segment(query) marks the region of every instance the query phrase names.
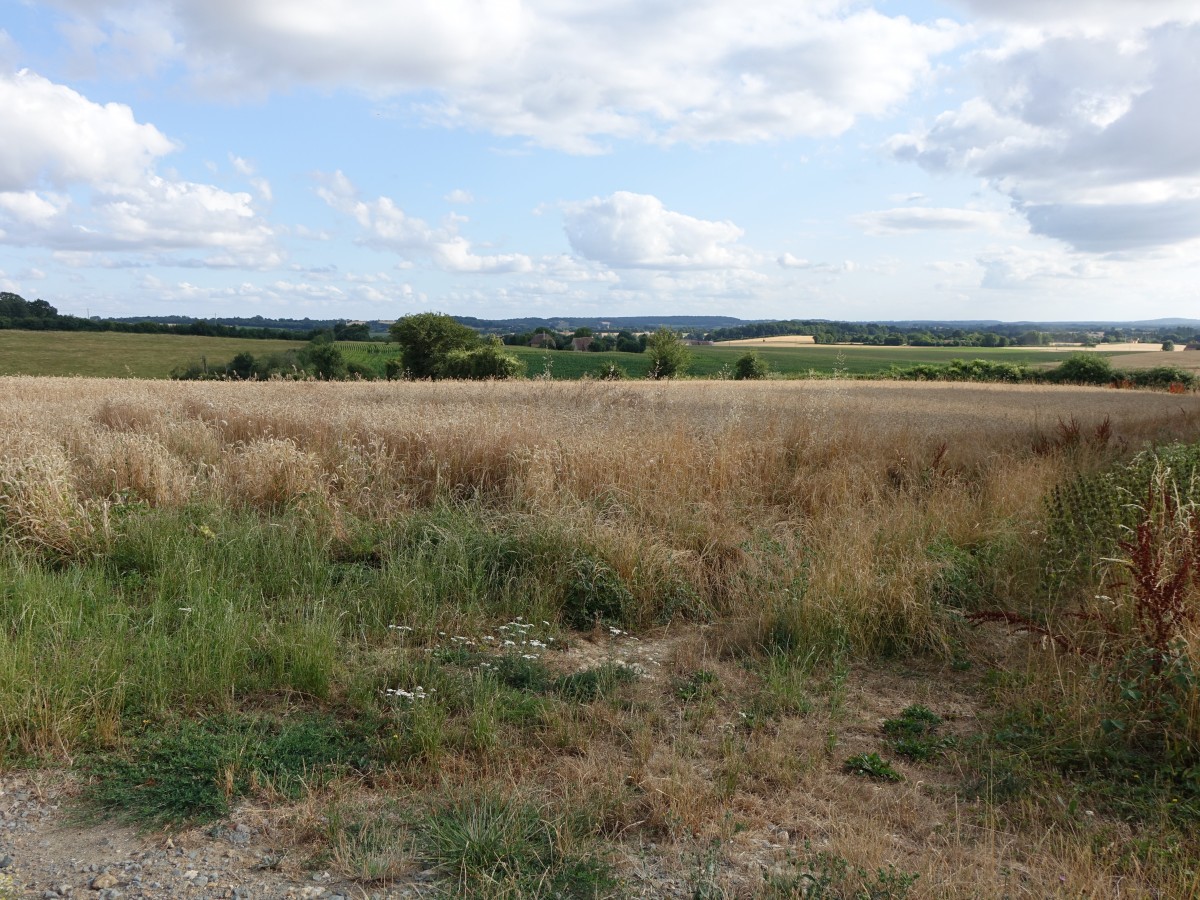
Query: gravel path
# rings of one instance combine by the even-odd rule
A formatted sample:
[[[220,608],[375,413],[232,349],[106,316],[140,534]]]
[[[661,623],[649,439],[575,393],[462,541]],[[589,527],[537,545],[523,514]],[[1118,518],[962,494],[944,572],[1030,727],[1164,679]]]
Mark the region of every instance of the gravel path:
[[[101,900],[182,897],[204,900],[241,897],[245,900],[301,900],[391,900],[424,895],[431,874],[419,872],[410,883],[377,890],[340,882],[327,873],[302,871],[267,836],[249,825],[234,821],[203,829],[190,829],[168,837],[160,832],[142,832],[106,823],[79,825],[68,813],[69,784],[59,776],[0,775],[0,869],[27,897],[54,898],[69,897]]]

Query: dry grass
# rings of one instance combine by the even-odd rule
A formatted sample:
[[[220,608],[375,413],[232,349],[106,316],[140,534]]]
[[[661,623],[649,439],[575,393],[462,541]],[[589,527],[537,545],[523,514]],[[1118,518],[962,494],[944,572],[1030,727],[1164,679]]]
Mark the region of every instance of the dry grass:
[[[937,547],[990,548],[995,560],[986,603],[1027,609],[1044,498],[1067,475],[1155,442],[1200,437],[1200,397],[1084,388],[845,382],[607,384],[601,383],[178,383],[16,378],[0,382],[0,510],[7,541],[68,566],[103,556],[127,515],[197,508],[242,511],[283,532],[300,521],[325,543],[348,548],[363,531],[395,529],[441,508],[523,541],[514,552],[563,562],[571,548],[585,548],[627,585],[633,606],[626,618],[641,640],[564,632],[571,649],[553,658],[554,673],[585,669],[612,655],[647,671],[617,702],[547,705],[527,732],[497,721],[503,698],[482,695],[474,709],[437,720],[422,751],[399,757],[373,788],[419,806],[435,792],[489,786],[559,809],[587,809],[594,834],[615,849],[646,896],[751,896],[763,886],[763,869],[785,876],[807,842],[870,872],[886,865],[921,874],[910,897],[1140,896],[1184,882],[1128,863],[1116,821],[1068,822],[1031,806],[1027,814],[963,795],[957,763],[900,765],[908,780],[889,786],[842,773],[845,756],[880,748],[879,724],[913,702],[929,703],[969,736],[984,713],[978,674],[1025,645],[1002,635],[973,634],[936,596],[948,563]],[[89,728],[116,742],[123,696],[151,705],[233,703],[255,696],[241,679],[252,657],[282,673],[269,691],[344,703],[364,680],[423,670],[438,632],[477,635],[520,607],[470,607],[458,582],[423,606],[416,571],[396,574],[394,605],[377,613],[360,607],[353,582],[329,581],[329,594],[313,598],[282,578],[254,598],[263,610],[249,638],[226,599],[210,607],[188,571],[152,597],[128,571],[121,589],[156,610],[166,630],[226,653],[208,672],[190,655],[123,673],[106,687],[98,677],[103,652],[81,632],[48,650],[0,632],[0,686],[14,700],[0,719],[10,740],[40,750],[77,750]],[[331,835],[332,855],[351,873],[404,873],[409,859]],[[550,569],[526,577],[516,563],[499,581],[502,599],[549,616]],[[1054,450],[1054,440],[1071,420],[1105,439]],[[389,641],[388,620],[418,629],[411,658]],[[442,552],[457,536],[439,519],[420,534],[437,533],[422,552]],[[327,801],[376,821],[373,802],[337,795]],[[676,609],[663,599],[681,585],[702,611]],[[87,657],[55,694],[36,686]],[[965,655],[977,661],[972,673],[951,672],[948,662]]]
[[[779,335],[763,338],[750,338],[720,342],[720,346],[756,346],[791,347],[811,346],[815,345],[815,338],[810,335]]]
[[[1190,371],[1200,371],[1200,351],[1189,351],[1178,348],[1174,351],[1150,350],[1141,352],[1123,353],[1110,357],[1110,361],[1117,370],[1132,370],[1153,368],[1161,366],[1171,366]]]

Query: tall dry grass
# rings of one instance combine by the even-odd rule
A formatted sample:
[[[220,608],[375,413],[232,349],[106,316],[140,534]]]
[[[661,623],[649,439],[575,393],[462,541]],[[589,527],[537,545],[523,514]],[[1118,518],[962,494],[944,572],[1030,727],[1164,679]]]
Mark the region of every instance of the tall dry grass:
[[[540,522],[604,550],[605,557],[631,584],[681,576],[717,614],[793,620],[794,628],[830,628],[858,650],[944,649],[948,635],[926,593],[940,561],[925,550],[939,540],[970,547],[1031,529],[1046,491],[1081,457],[1044,451],[1062,421],[1075,420],[1087,434],[1107,419],[1111,426],[1098,458],[1119,448],[1196,435],[1200,417],[1197,398],[1091,389],[835,382],[624,384],[577,383],[393,384],[170,384],[96,380],[17,378],[4,380],[0,505],[7,530],[18,542],[62,555],[84,552],[102,540],[113,506],[209,504],[272,512],[296,503],[320,510],[334,533],[345,518],[382,523],[435,504],[469,502],[481,514],[512,522]]]

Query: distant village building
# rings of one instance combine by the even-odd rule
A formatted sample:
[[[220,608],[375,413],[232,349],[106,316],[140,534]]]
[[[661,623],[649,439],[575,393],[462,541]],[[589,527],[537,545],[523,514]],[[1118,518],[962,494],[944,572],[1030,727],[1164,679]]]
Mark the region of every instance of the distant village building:
[[[703,346],[712,345],[714,342],[710,340],[686,339],[682,342],[688,346]]]
[[[593,341],[593,336],[584,336],[582,337],[576,337],[572,339],[571,348],[574,351],[587,351]]]
[[[556,342],[553,335],[543,332],[539,332],[532,336],[529,346],[533,348],[547,347],[550,349],[556,349]]]

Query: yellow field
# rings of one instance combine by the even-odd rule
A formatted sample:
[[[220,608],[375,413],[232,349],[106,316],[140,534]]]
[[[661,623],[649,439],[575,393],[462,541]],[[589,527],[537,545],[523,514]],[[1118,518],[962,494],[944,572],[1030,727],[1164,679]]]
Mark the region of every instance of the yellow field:
[[[1123,353],[1109,357],[1113,367],[1119,370],[1152,368],[1160,366],[1173,366],[1200,373],[1200,351],[1189,351],[1178,349],[1174,351],[1155,350],[1130,353]]]
[[[785,335],[760,338],[751,338],[720,342],[719,346],[757,346],[780,347],[796,347],[815,346],[815,338],[810,335]]]
[[[771,871],[805,879],[794,858],[821,852],[849,863],[838,896],[854,896],[883,866],[919,876],[907,898],[1187,896],[1195,834],[1093,808],[1071,780],[1004,757],[988,737],[1006,704],[1070,702],[1070,729],[1098,735],[1101,714],[1083,702],[1094,659],[1055,652],[1055,642],[965,622],[964,609],[1019,609],[1046,622],[1054,610],[1037,597],[1048,496],[1072,474],[1099,469],[1154,443],[1200,439],[1200,396],[1087,388],[829,380],[788,382],[210,383],[19,377],[0,379],[0,572],[24,586],[0,595],[10,626],[0,630],[0,770],[9,747],[63,763],[100,745],[118,751],[141,729],[180,712],[319,709],[352,718],[370,709],[384,747],[372,777],[312,782],[299,801],[263,789],[244,809],[302,879],[310,859],[346,878],[358,878],[350,820],[393,829],[384,881],[423,870],[405,829],[421,826],[387,810],[428,810],[449,796],[492,792],[532,802],[545,818],[583,828],[629,880],[626,896],[761,897]],[[634,667],[638,677],[613,699],[575,700],[507,687],[464,661],[466,643],[519,616],[553,632],[562,647],[537,660],[554,676],[587,673],[608,660]],[[880,726],[914,703],[936,709],[959,749],[921,763],[894,756]],[[607,585],[619,597],[622,628],[571,622],[561,590],[595,593]],[[903,781],[876,781],[846,769],[850,756],[889,753]],[[441,685],[424,707],[388,705],[383,688]],[[962,608],[944,598],[964,584],[980,592]],[[1019,790],[992,793],[1003,762]],[[1136,857],[1135,836],[1167,850]],[[29,604],[39,590],[60,604]]]

